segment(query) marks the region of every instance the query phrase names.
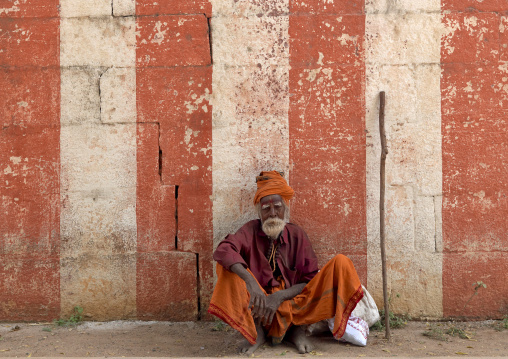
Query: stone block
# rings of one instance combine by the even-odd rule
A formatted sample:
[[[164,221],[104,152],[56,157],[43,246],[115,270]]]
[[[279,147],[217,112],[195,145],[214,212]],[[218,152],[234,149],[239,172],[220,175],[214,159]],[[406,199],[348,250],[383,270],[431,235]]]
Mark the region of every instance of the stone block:
[[[365,15],[346,15],[340,16],[327,14],[311,16],[307,15],[291,16],[290,20],[289,32],[291,53],[290,62],[291,66],[309,66],[313,67],[326,66],[333,64],[356,64],[363,63],[364,51],[363,47],[365,28]]]
[[[3,129],[0,135],[0,185],[5,194],[13,195],[14,197],[35,196],[47,196],[58,193],[59,184],[59,155],[58,148],[53,144],[58,143],[60,136],[60,128],[50,127],[24,127],[12,125]]]
[[[60,58],[61,66],[65,67],[70,66],[94,66],[117,67],[135,67],[135,53],[136,39],[135,34],[136,28],[134,18],[126,17],[112,18],[114,17],[103,17],[101,18],[67,18],[61,19],[60,26]]]
[[[500,20],[499,31],[499,35],[500,39],[499,44],[499,60],[504,62],[508,61],[508,16],[501,16]]]
[[[309,1],[294,1],[290,2],[290,12],[293,13],[327,14],[340,15],[349,15],[351,14],[360,15],[364,14],[365,0],[347,0],[339,1],[317,0],[311,0]]]
[[[388,295],[391,299],[390,307],[396,314],[405,314],[415,317],[422,317],[441,318],[443,314],[443,294],[442,271],[443,255],[439,253],[432,253],[408,250],[403,252],[387,249],[387,261]],[[381,259],[378,236],[375,242],[369,242],[368,266],[368,289],[379,308],[383,308],[383,287],[381,271]]]
[[[58,17],[59,9],[59,0],[18,0],[16,1],[10,1],[9,0],[10,4],[0,5],[0,17],[18,18],[37,17],[41,18],[48,17]]]
[[[403,185],[410,183],[414,184],[420,193],[426,195],[438,195],[442,192],[441,177],[441,125],[440,72],[439,65],[395,66],[373,66],[368,66],[369,84],[373,85],[366,88],[367,103],[368,155],[378,168],[380,149],[378,123],[378,114],[377,103],[380,89],[385,91],[388,105],[385,112],[386,118],[385,128],[386,128],[389,153],[387,157],[387,184]],[[372,173],[379,170],[372,168]]]
[[[462,122],[463,130],[480,125],[486,130],[490,127],[497,126],[502,132],[504,129],[499,122],[504,109],[508,104],[508,76],[502,66],[496,67],[486,64],[485,66],[474,64],[443,64],[442,79],[442,111],[443,115],[452,119],[457,115],[467,115],[462,117]],[[483,116],[483,121],[478,120]],[[477,121],[471,121],[472,118]],[[448,120],[445,121],[448,126]]]
[[[366,37],[366,63],[391,64],[430,63],[440,63],[441,58],[440,47],[443,30],[440,14],[418,14],[373,14],[366,17],[366,33],[370,35]]]
[[[362,87],[358,85],[364,76],[364,70],[362,66],[332,65],[313,69],[296,67],[291,69],[290,74],[291,101],[289,106],[290,130],[298,139],[313,140],[328,138],[338,141],[343,141],[353,145],[364,144],[364,126],[358,124],[361,119],[361,113],[364,103]]]
[[[102,70],[95,68],[84,68],[70,67],[61,69],[61,107],[60,120],[62,125],[71,125],[100,123],[102,110],[101,105],[100,81]]]
[[[139,17],[136,24],[137,28],[137,44],[136,59],[138,67],[161,67],[184,66],[203,66],[211,64],[210,44],[207,18],[203,15],[169,16],[161,16]]]
[[[212,223],[212,202],[210,198],[212,194],[211,172],[201,178],[186,182],[179,186],[178,197],[178,249],[184,251],[190,251],[201,254],[206,258],[211,258],[212,252],[212,242],[213,232],[211,226],[203,225],[205,223]]]
[[[0,52],[0,66],[5,67],[14,66],[18,67],[25,66],[30,66],[47,67],[59,65],[59,45],[58,40],[59,20],[52,18],[48,19],[26,18],[12,19],[0,17]]]
[[[87,191],[71,192],[62,192],[62,208],[60,221],[61,235],[61,252],[63,258],[78,258],[84,255],[93,256],[100,256],[130,254],[135,253],[137,247],[136,208],[136,196],[134,188],[127,187],[118,189],[104,189],[98,188]]]
[[[112,4],[113,10],[113,16],[132,16],[136,14],[136,0],[113,0]],[[138,0],[138,6],[141,6],[142,2]]]
[[[459,11],[459,12],[475,10],[478,11],[492,12],[499,11],[504,11],[508,10],[508,6],[504,0],[492,0],[488,1],[480,0],[442,0],[442,9],[450,11]]]
[[[136,312],[136,254],[119,254],[115,255],[86,255],[75,258],[65,257],[61,259],[60,281],[61,299],[61,317],[69,317],[73,312],[75,306],[82,307],[85,319],[90,318],[97,320],[130,319],[135,318]]]
[[[432,253],[437,252],[436,233],[435,197],[431,196],[426,196],[416,195],[414,199],[415,229],[415,243],[417,251]]]
[[[138,198],[136,210],[137,216],[137,231],[138,241],[137,248],[138,252],[145,252],[166,251],[175,249],[176,241],[176,224],[175,211],[176,207],[175,192],[175,186],[159,185],[155,184],[151,186],[144,185],[138,187]],[[139,180],[144,182],[144,177],[140,173]]]
[[[85,1],[79,0],[60,0],[60,18],[81,17],[89,17],[112,16],[112,0],[89,0]]]
[[[163,183],[169,185],[178,185],[188,181],[192,178],[202,178],[209,175],[211,163],[211,136],[212,126],[211,119],[212,115],[209,101],[211,86],[211,67],[189,67],[184,69],[176,68],[138,69],[137,76],[138,122],[158,122],[160,126],[160,141],[159,145],[162,152],[162,166],[161,173]]]
[[[2,90],[2,96],[0,96],[0,107],[2,110],[1,127],[7,127],[12,125],[22,127],[32,127],[59,125],[58,111],[57,110],[60,106],[60,70],[52,68],[24,68],[20,69],[14,68],[4,68],[0,70],[0,87]]]
[[[441,118],[441,66],[438,64],[423,64],[415,67],[414,71],[416,92],[416,115],[414,119],[418,122],[426,124],[433,136],[440,137],[441,125],[440,116]],[[410,91],[407,87],[404,91]],[[397,97],[402,94],[397,93]]]
[[[343,253],[347,255],[354,254],[366,254],[365,229],[363,225],[365,218],[364,201],[356,199],[356,194],[362,190],[356,186],[352,188],[343,182],[331,185],[334,173],[328,175],[329,180],[328,186],[315,184],[309,189],[310,185],[296,178],[291,182],[293,187],[299,189],[297,198],[293,200],[291,212],[291,221],[301,226],[312,240],[315,251],[320,254]]]
[[[13,256],[38,256],[42,257],[55,256],[59,253],[60,243],[59,227],[60,215],[60,196],[54,193],[50,194],[45,194],[37,193],[35,188],[31,191],[24,192],[19,187],[15,189],[20,192],[12,195],[9,190],[5,191],[2,189],[1,205],[2,209],[0,220],[0,233],[2,233],[2,239],[0,242],[0,255]],[[44,182],[40,187],[45,187]]]
[[[240,17],[244,18],[249,17],[268,17],[284,15],[288,14],[289,10],[289,0],[260,1],[238,0],[213,0],[213,18],[221,17],[232,18],[230,17],[236,18]]]
[[[289,16],[276,16],[274,17],[250,17],[246,18],[241,21],[232,21],[227,17],[222,17],[212,18],[211,23],[213,43],[213,49],[214,64],[218,65],[239,66],[244,66],[244,65],[265,67],[287,62],[289,55],[288,30],[289,24]]]
[[[88,191],[112,188],[132,188],[136,182],[136,124],[118,124],[116,125],[90,125],[61,127],[61,161],[62,165],[61,180],[62,192],[71,191]]]
[[[392,299],[391,305],[396,313],[403,314],[408,314],[413,317],[424,317],[441,318],[443,314],[443,302],[442,263],[443,259],[442,254],[434,253],[425,253],[417,251],[412,251],[403,256],[393,253],[387,255],[387,270],[389,274],[389,292]],[[375,300],[380,304],[382,301]]]
[[[441,12],[441,0],[367,0],[365,6],[365,10],[367,14],[384,13],[384,14],[391,13],[396,13],[417,12],[421,13],[436,12]]]
[[[197,273],[196,254],[180,252],[166,252],[162,253],[147,253],[139,254],[136,265],[136,286],[137,319],[152,320],[188,321],[197,319],[198,311]]]
[[[159,125],[155,123],[138,124],[137,137],[137,194],[136,211],[138,252],[168,251],[175,249],[176,223],[176,199],[174,185],[163,185],[160,171],[159,146]]]
[[[136,70],[133,68],[109,68],[104,72],[100,78],[100,86],[101,102],[100,106],[101,112],[101,121],[104,123],[132,123],[136,122]]]
[[[441,194],[442,188],[441,180],[442,176],[440,171],[442,162],[439,133],[438,129],[433,133],[432,128],[427,128],[425,124],[406,124],[397,128],[397,132],[391,134],[389,141],[389,155],[386,162],[387,170],[386,178],[388,185],[399,185],[412,184],[419,193],[426,195],[437,195]]]
[[[444,31],[442,39],[442,62],[454,64],[461,63],[482,63],[492,61],[497,62],[499,58],[500,22],[500,18],[497,14],[491,13],[454,13],[444,14],[442,22],[444,26]]]
[[[499,252],[482,249],[482,252],[472,251],[461,253],[444,253],[443,264],[443,315],[447,317],[486,317],[502,319],[506,314],[507,306],[508,280],[507,276],[508,270],[508,255],[505,250]],[[488,286],[478,288],[475,296],[475,285],[479,280]]]
[[[443,245],[445,251],[501,251],[506,247],[505,240],[505,234],[508,229],[505,219],[508,213],[508,206],[505,199],[506,194],[505,187],[506,169],[500,167],[484,160],[479,161],[475,160],[468,168],[459,168],[460,173],[467,173],[470,177],[461,176],[456,179],[452,177],[452,167],[447,165],[443,167],[444,176],[443,185],[445,189],[443,195]],[[507,150],[497,144],[493,144],[490,148],[486,147],[486,151],[490,151],[494,148],[497,154]],[[494,180],[492,175],[486,178],[481,177],[481,172],[497,172],[496,177],[502,180]],[[485,143],[477,143],[474,150],[481,146]]]
[[[414,202],[415,190],[410,186],[392,186],[386,188],[385,201],[386,244],[387,251],[399,253],[413,252],[416,246],[415,241],[415,213]]]
[[[58,317],[60,310],[60,261],[58,257],[34,256],[30,255],[26,256],[13,256],[12,254],[0,255],[0,286],[2,290],[0,294],[0,319],[10,321],[50,321]]]
[[[205,14],[207,18],[211,17],[212,7],[212,1],[208,0],[188,0],[184,1],[176,0],[167,0],[163,1],[153,0],[136,0],[136,15],[169,15],[188,14]],[[214,1],[214,8],[217,4],[217,1]]]

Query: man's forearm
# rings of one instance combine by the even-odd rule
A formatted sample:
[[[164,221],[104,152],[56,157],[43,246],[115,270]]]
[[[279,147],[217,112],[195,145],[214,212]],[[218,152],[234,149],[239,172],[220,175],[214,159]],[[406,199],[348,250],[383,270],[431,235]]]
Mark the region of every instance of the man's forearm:
[[[280,297],[282,300],[281,301],[291,300],[292,299],[299,294],[300,294],[306,285],[306,283],[299,283],[301,284],[296,284],[289,288],[276,292]]]
[[[249,285],[254,284],[255,278],[245,269],[243,265],[239,263],[234,263],[230,268],[231,272],[232,272],[238,275],[239,277],[245,281],[247,285]]]
[[[281,302],[283,301],[292,299],[296,296],[301,293],[306,284],[307,283],[299,283],[301,284],[296,284],[289,288],[276,292],[278,297],[280,298]],[[229,267],[231,271],[236,274],[245,281],[247,285],[254,285],[255,281],[254,277],[246,270],[242,264],[237,263]]]

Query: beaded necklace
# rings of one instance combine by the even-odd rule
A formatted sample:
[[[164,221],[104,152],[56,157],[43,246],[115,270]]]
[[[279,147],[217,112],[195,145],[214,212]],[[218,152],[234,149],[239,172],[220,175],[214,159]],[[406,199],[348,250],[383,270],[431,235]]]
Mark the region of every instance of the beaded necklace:
[[[269,263],[273,273],[276,269],[277,268],[276,259],[276,255],[278,250],[278,246],[275,240],[271,240],[270,242],[270,246],[266,257],[267,257]]]

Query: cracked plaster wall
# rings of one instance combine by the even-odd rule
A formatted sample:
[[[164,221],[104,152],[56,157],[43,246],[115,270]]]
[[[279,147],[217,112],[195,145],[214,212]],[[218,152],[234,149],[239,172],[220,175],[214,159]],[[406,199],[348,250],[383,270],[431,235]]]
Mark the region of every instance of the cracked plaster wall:
[[[61,234],[60,260],[61,264],[61,313],[66,316],[77,305],[86,309],[86,315],[95,319],[127,318],[136,316],[136,259],[137,239],[136,216],[136,129],[135,22],[133,1],[100,0],[90,1],[60,0],[61,124],[60,148],[61,166],[61,185],[60,192],[62,204],[60,228]]]
[[[1,293],[0,319],[46,319],[69,314],[75,305],[84,306],[86,315],[93,319],[144,318],[183,320],[204,317],[214,281],[211,251],[219,241],[256,215],[252,203],[257,173],[266,169],[283,170],[300,196],[293,201],[293,218],[309,232],[322,261],[338,251],[349,254],[380,307],[382,303],[378,200],[380,144],[377,125],[379,91],[387,92],[386,121],[388,141],[386,210],[389,286],[392,309],[418,317],[466,316],[499,316],[507,312],[506,223],[506,87],[507,7],[503,0],[483,1],[475,0],[257,1],[239,0],[147,1],[121,0],[11,0],[0,11],[0,55],[2,126],[2,229],[0,281],[8,290]],[[479,311],[464,306],[473,283],[479,279],[488,284],[488,290],[473,298],[472,304],[484,303]]]
[[[440,1],[368,1],[366,7],[366,124],[368,132],[367,139],[367,183],[368,283],[377,303],[382,306],[382,289],[379,241],[379,179],[380,147],[378,124],[379,91],[386,91],[386,128],[388,148],[386,167],[386,200],[385,204],[388,289],[392,307],[398,312],[418,316],[442,317],[442,251],[441,220],[442,182],[440,64],[440,45],[442,31]]]
[[[213,216],[214,244],[216,245],[229,233],[233,233],[245,222],[256,217],[252,200],[255,190],[255,177],[263,170],[275,170],[284,171],[287,179],[289,168],[289,140],[288,117],[289,95],[288,87],[289,77],[288,8],[289,0],[263,1],[247,1],[213,0],[211,26],[212,30],[213,76],[213,95],[212,99],[213,113]]]

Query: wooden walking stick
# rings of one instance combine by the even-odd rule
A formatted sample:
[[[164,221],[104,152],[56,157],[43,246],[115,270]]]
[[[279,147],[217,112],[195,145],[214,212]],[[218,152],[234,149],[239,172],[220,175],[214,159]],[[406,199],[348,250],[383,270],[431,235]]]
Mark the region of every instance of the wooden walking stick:
[[[387,273],[386,262],[385,239],[385,213],[384,209],[385,195],[385,167],[386,157],[388,153],[386,142],[386,137],[384,124],[385,100],[385,92],[381,91],[379,97],[380,101],[379,118],[379,127],[381,142],[381,151],[380,174],[380,200],[379,204],[380,214],[380,242],[381,252],[382,270],[383,292],[385,319],[385,338],[389,340],[391,336],[390,332],[389,317],[389,308],[387,288]]]

